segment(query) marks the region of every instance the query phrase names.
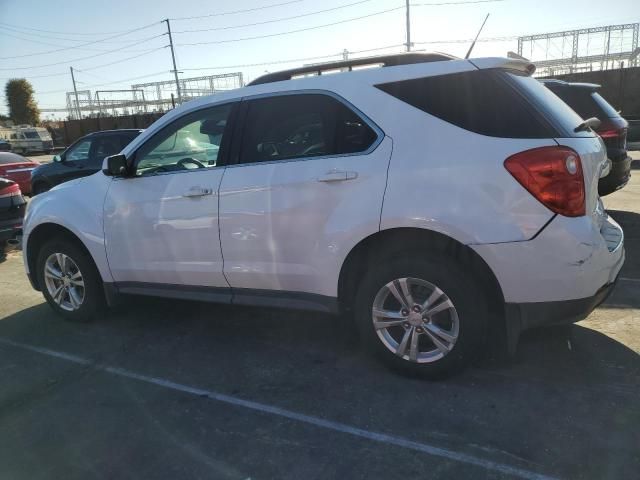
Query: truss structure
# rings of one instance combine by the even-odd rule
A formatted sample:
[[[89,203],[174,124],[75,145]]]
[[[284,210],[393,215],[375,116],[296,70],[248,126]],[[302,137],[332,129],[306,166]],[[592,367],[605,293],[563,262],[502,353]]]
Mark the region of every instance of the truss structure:
[[[584,71],[604,70],[638,65],[638,58],[640,51],[638,47],[639,23],[613,25],[524,36],[518,38],[518,55],[525,57],[534,62],[537,68],[536,75],[541,76],[547,76]]]
[[[176,85],[174,80],[163,81],[132,85],[130,89],[106,90],[97,91],[92,95],[90,90],[79,91],[66,93],[66,108],[42,109],[43,112],[67,112],[69,119],[78,119],[84,117],[107,116],[117,116],[157,112],[163,112],[175,107],[178,102]],[[243,74],[239,72],[181,79],[179,79],[183,102],[202,96],[215,94],[244,86]]]

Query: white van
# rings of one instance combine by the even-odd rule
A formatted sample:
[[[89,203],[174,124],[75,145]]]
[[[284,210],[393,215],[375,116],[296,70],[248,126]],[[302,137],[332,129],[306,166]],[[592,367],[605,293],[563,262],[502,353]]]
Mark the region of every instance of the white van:
[[[41,127],[34,127],[27,125],[20,125],[15,127],[0,129],[0,138],[8,141],[11,145],[12,151],[23,154],[35,152],[41,152],[50,153],[53,148],[53,143],[52,138],[47,130]]]

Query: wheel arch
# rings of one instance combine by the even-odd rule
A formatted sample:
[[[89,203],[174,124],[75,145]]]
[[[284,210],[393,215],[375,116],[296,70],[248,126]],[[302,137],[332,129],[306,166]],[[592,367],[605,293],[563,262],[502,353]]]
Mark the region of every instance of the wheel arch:
[[[39,252],[43,245],[50,240],[54,238],[62,238],[73,243],[80,248],[95,262],[90,251],[81,239],[73,232],[67,228],[59,224],[51,222],[38,224],[30,233],[27,239],[26,252],[26,260],[33,287],[40,291],[43,286],[39,285],[38,276],[36,273],[36,264]]]
[[[491,314],[504,318],[504,296],[498,280],[492,270],[480,255],[471,248],[444,234],[431,230],[408,227],[383,230],[375,233],[362,240],[352,248],[342,265],[338,281],[338,298],[342,309],[348,309],[352,302],[357,290],[358,280],[366,271],[368,266],[380,261],[380,257],[387,257],[408,250],[424,250],[440,252],[470,269],[471,273],[481,286],[487,298]]]

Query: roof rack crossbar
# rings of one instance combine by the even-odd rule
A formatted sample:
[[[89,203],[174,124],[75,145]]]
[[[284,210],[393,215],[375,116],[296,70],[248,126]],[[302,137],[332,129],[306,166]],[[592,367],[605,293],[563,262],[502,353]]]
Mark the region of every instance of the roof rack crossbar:
[[[352,72],[354,67],[372,65],[380,65],[383,67],[423,63],[440,61],[455,60],[456,57],[440,53],[403,53],[399,54],[369,57],[330,62],[317,65],[312,65],[271,73],[258,77],[248,84],[248,86],[270,83],[280,81],[289,80],[297,76],[308,74],[322,75],[324,71],[342,69],[347,69]]]

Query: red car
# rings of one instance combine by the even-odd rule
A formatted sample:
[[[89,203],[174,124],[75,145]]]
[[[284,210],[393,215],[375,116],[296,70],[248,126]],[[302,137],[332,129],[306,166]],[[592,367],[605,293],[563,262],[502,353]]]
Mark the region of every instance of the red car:
[[[5,251],[9,241],[18,241],[22,233],[22,224],[26,206],[26,202],[21,193],[20,189],[16,183],[6,179],[0,178],[0,262],[5,256]]]
[[[28,159],[17,154],[8,152],[0,152],[0,177],[14,181],[18,184],[22,193],[27,195],[31,194],[31,172],[41,164],[36,161]]]

